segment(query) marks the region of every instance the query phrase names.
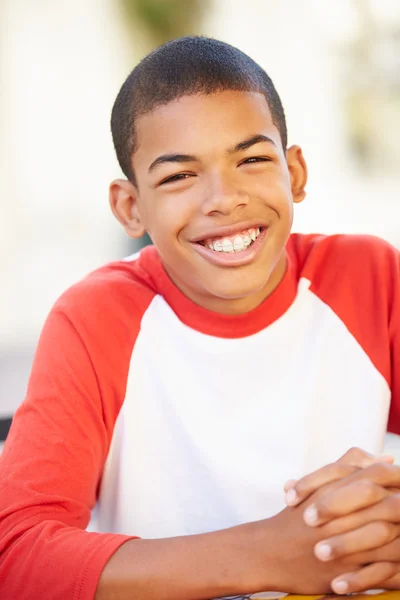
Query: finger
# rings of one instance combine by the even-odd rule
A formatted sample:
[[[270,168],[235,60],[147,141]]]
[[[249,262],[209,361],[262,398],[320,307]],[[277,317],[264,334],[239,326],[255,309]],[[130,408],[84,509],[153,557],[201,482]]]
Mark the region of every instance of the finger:
[[[296,506],[305,500],[317,490],[321,487],[350,475],[358,471],[355,467],[338,463],[332,463],[300,479],[292,488],[288,490],[285,496],[285,501],[288,506]]]
[[[304,512],[304,519],[305,523],[311,526],[318,526],[324,524],[333,519],[350,514],[356,511],[372,506],[387,497],[388,493],[386,489],[374,483],[367,479],[360,479],[347,485],[329,490],[316,499]]]
[[[400,485],[400,467],[395,465],[390,464],[382,462],[384,463],[376,463],[370,466],[347,475],[340,484],[335,484],[343,486],[348,485],[354,482],[363,480],[367,480],[376,485],[386,488],[398,488]],[[299,483],[294,489],[298,488]]]
[[[371,465],[348,476],[345,483],[346,485],[354,481],[354,482],[359,480],[366,479],[377,485],[388,489],[400,487],[400,467],[386,462],[379,462]]]
[[[374,456],[358,448],[352,448],[336,462],[325,466],[318,470],[312,473],[307,475],[296,482],[294,486],[291,484],[293,480],[289,480],[285,486],[285,501],[288,506],[295,506],[299,504],[321,487],[339,480],[359,471],[359,470],[381,462],[389,464],[393,463],[394,458],[388,455]]]
[[[366,564],[378,562],[394,562],[399,559],[400,555],[400,540],[397,538],[388,544],[379,548],[373,549],[368,551],[357,553],[351,558],[354,558],[355,564]]]
[[[392,577],[381,584],[382,588],[382,589],[389,590],[399,590],[400,588],[400,564],[399,566],[399,571]]]
[[[377,548],[385,545],[396,539],[399,533],[399,526],[383,521],[375,521],[357,529],[329,539],[326,539],[317,543],[314,548],[315,557],[324,562]]]
[[[378,503],[366,508],[345,516],[337,518],[330,522],[326,529],[329,536],[336,535],[352,530],[356,529],[364,525],[373,521],[385,521],[393,523],[400,523],[400,493],[396,493],[390,494],[387,490],[387,496]],[[368,563],[373,561],[364,561]]]
[[[370,589],[381,587],[383,582],[391,578],[397,574],[400,569],[400,565],[396,563],[385,562],[382,562],[369,565],[355,572],[346,573],[334,579],[331,583],[331,587],[334,593],[341,595],[364,591]]]
[[[284,485],[284,489],[285,493],[286,493],[295,486],[298,480],[290,479],[292,480],[288,480]]]
[[[359,468],[364,468],[368,466],[377,462],[387,462],[391,464],[393,463],[395,459],[392,455],[380,454],[382,455],[374,455],[367,452],[357,447],[353,447],[344,454],[337,462],[345,464]]]
[[[400,560],[400,538],[398,537],[382,547],[363,552],[358,553],[353,556],[352,561],[354,558],[355,564],[366,564],[374,562],[395,562]]]

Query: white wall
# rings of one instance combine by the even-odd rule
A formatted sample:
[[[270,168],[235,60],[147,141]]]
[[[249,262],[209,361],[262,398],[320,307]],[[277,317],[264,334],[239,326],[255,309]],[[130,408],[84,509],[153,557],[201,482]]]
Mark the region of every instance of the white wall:
[[[0,271],[3,283],[0,301],[0,322],[1,344],[17,345],[30,339],[35,340],[44,318],[55,299],[66,287],[93,268],[123,253],[123,234],[111,215],[108,205],[108,183],[120,174],[114,156],[109,129],[110,112],[113,100],[134,59],[126,42],[126,35],[113,11],[114,2],[103,0],[53,2],[49,0],[3,0],[1,19],[0,121],[2,126],[1,167]]]
[[[121,174],[114,155],[109,127],[111,107],[120,86],[137,59],[133,44],[116,10],[117,3],[112,0],[73,0],[66,2],[47,0],[1,0],[0,5],[0,252],[0,418],[10,416],[24,396],[34,350],[44,320],[56,298],[68,287],[91,270],[110,260],[125,255],[128,241],[108,208],[108,184]]]

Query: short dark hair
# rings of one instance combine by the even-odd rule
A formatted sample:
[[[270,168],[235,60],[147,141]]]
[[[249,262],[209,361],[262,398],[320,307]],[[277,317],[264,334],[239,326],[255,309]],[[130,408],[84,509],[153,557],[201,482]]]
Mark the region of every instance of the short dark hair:
[[[139,117],[149,113],[158,106],[168,103],[185,95],[202,94],[206,95],[226,90],[249,91],[262,93],[267,100],[273,121],[280,133],[283,150],[287,145],[287,131],[284,110],[279,96],[272,81],[265,71],[252,59],[240,50],[224,42],[200,36],[187,36],[170,41],[156,49],[144,58],[132,71],[120,89],[112,110],[111,125],[113,140],[119,164],[126,177],[135,183],[135,177],[132,166],[132,157],[137,147],[135,123]]]

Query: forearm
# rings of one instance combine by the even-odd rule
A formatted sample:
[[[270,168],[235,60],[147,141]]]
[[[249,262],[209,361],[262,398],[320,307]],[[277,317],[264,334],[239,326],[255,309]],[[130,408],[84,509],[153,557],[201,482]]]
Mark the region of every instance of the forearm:
[[[268,561],[265,550],[257,550],[259,537],[257,524],[248,524],[206,534],[154,540],[131,540],[122,545],[110,559],[103,570],[98,586],[95,600],[131,600],[139,597],[143,600],[199,600],[259,591],[258,582],[265,587],[274,588],[273,569],[271,564],[271,582],[268,581]],[[264,580],[261,584],[261,576]]]

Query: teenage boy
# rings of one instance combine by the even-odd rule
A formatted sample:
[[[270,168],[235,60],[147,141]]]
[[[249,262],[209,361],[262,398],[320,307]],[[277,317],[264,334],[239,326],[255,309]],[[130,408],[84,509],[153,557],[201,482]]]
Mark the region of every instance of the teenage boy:
[[[145,58],[129,76],[118,95],[112,113],[112,132],[118,159],[126,178],[114,181],[110,188],[111,209],[130,237],[138,238],[148,232],[154,244],[133,257],[101,268],[67,291],[57,302],[44,326],[24,403],[16,415],[0,461],[1,499],[0,595],[4,599],[149,599],[198,600],[271,589],[301,593],[346,592],[374,587],[400,587],[399,468],[354,449],[335,464],[336,458],[355,445],[374,455],[380,453],[386,428],[400,433],[400,254],[386,242],[366,236],[291,235],[293,204],[305,199],[306,165],[300,146],[288,146],[285,118],[280,99],[269,77],[251,58],[225,43],[205,38],[184,38],[168,43]],[[85,531],[95,504],[99,533]]]

